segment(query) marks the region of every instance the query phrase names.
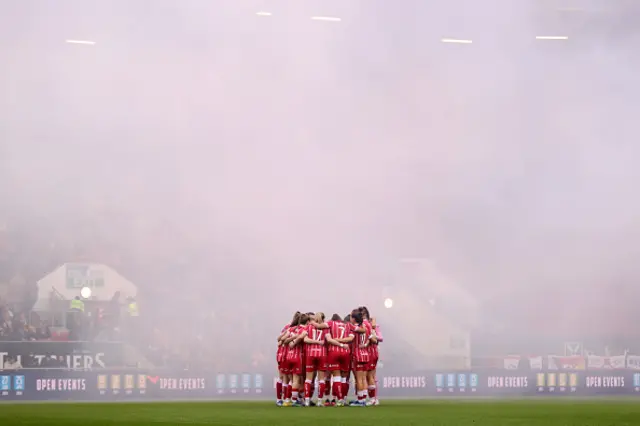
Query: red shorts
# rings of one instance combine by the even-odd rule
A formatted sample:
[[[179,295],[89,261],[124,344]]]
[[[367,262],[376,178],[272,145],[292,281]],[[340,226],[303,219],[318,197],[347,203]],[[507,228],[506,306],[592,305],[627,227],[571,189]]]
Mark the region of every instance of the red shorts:
[[[374,359],[373,357],[371,361],[369,364],[369,370],[366,371],[372,371],[376,370],[378,361],[378,359],[376,356]]]
[[[370,371],[370,362],[355,362],[354,369],[354,371],[363,372]]]
[[[307,372],[316,371],[326,371],[327,367],[327,357],[323,356],[311,356],[307,355],[306,357],[305,368]]]
[[[277,364],[278,368],[278,370],[281,374],[285,374],[287,373],[282,370],[287,366],[285,366],[286,362],[286,353],[278,353],[276,359]]]
[[[284,363],[284,367],[287,372],[286,374],[298,375],[302,375],[304,370],[303,371],[303,367],[302,358],[294,358],[290,359],[287,359]]]
[[[288,371],[287,361],[282,361],[280,362],[278,362],[278,370],[280,374],[290,374]]]
[[[351,356],[349,353],[329,352],[327,363],[328,363],[328,371],[349,371],[351,367]]]

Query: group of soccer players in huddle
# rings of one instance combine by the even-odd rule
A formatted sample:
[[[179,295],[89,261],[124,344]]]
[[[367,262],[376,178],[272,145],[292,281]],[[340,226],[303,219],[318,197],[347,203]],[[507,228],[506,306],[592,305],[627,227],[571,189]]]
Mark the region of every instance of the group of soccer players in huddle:
[[[277,359],[279,374],[276,389],[278,406],[369,406],[379,404],[376,392],[376,368],[378,360],[378,344],[383,341],[380,329],[366,307],[359,307],[342,319],[337,313],[327,322],[323,313],[295,313],[291,322],[284,327],[278,337]],[[354,375],[357,399],[347,403],[346,398],[348,393],[351,373]],[[316,380],[318,385],[317,403],[312,401]]]

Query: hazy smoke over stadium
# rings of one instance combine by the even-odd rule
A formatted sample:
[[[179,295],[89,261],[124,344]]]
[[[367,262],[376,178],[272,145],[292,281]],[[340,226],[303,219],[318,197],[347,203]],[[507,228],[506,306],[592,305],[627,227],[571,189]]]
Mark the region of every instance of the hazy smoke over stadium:
[[[621,304],[638,278],[640,204],[635,183],[640,180],[635,112],[640,105],[638,37],[621,18],[639,15],[598,2],[571,3],[589,11],[558,13],[559,2],[379,0],[86,2],[65,0],[56,2],[16,1],[0,5],[0,132],[1,220],[19,238],[20,272],[32,282],[77,254],[111,265],[138,285],[142,313],[170,323],[201,324],[205,315],[244,327],[258,321],[256,336],[268,358],[275,334],[296,309],[345,314],[354,306],[368,304],[374,316],[383,316],[383,298],[394,298],[395,320],[421,318],[412,308],[432,301],[429,278],[410,259],[428,259],[450,284],[465,290],[478,302],[477,324],[510,324],[532,327],[545,316],[561,327],[588,312],[593,323],[611,324],[619,320],[603,303]],[[420,295],[408,313],[395,294],[403,291]],[[567,36],[568,40],[536,40],[536,36]],[[193,325],[200,337],[213,325]],[[443,38],[471,40],[471,44],[441,42]],[[67,40],[87,40],[96,44],[71,44]],[[337,20],[313,20],[314,16],[341,18]],[[434,296],[446,301],[446,288]]]

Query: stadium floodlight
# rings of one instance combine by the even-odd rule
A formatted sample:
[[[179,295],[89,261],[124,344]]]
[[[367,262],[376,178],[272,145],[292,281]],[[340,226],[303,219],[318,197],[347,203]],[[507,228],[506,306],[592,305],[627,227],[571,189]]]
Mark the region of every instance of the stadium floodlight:
[[[384,300],[384,304],[385,308],[389,309],[393,307],[393,300],[391,298],[387,298]]]
[[[85,299],[89,299],[91,296],[91,292],[92,294],[91,288],[87,287],[83,287],[80,292],[81,296]]]
[[[341,18],[335,17],[315,16],[311,17],[312,20],[323,21],[336,22],[340,22],[341,20]]]
[[[447,38],[443,38],[442,37],[441,42],[445,43],[464,44],[472,44],[473,42],[472,40],[468,39],[459,39]]]
[[[261,16],[272,16],[272,13],[268,12],[260,11],[261,12],[257,12],[256,15]]]
[[[72,44],[91,45],[95,45],[96,43],[97,42],[86,40],[66,40],[66,43]]]
[[[568,36],[536,36],[536,39],[539,40],[568,40]]]

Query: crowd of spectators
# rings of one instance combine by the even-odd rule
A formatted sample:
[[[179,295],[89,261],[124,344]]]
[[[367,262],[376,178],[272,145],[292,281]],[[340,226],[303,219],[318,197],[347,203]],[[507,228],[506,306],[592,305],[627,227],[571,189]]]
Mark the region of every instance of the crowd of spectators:
[[[28,341],[50,339],[51,333],[49,326],[44,321],[36,325],[28,323],[26,312],[15,313],[7,304],[0,300],[0,341]]]
[[[52,339],[63,340],[58,333],[64,328],[66,339],[74,341],[128,341],[136,346],[154,365],[195,368],[225,364],[242,366],[266,358],[256,347],[264,332],[252,337],[242,338],[231,331],[225,336],[216,321],[234,322],[233,312],[227,317],[210,318],[206,312],[210,303],[202,303],[202,309],[193,309],[193,301],[167,303],[173,296],[169,294],[176,282],[191,283],[198,288],[207,289],[205,283],[212,275],[210,262],[197,262],[199,248],[197,235],[162,217],[149,218],[146,214],[143,219],[130,212],[116,212],[108,210],[108,206],[88,200],[86,204],[77,208],[74,214],[85,219],[76,221],[53,217],[43,221],[36,217],[18,215],[8,219],[0,217],[0,341],[23,341]],[[86,312],[63,321],[53,318],[41,319],[29,311],[37,297],[37,281],[64,262],[89,261],[107,264],[137,283],[152,282],[152,286],[140,286],[145,302],[137,336],[131,336],[129,324],[117,320],[124,315],[109,309],[97,309],[87,306]],[[157,300],[148,300],[149,292],[156,292]],[[234,346],[227,346],[227,341],[234,341]],[[180,304],[190,309],[180,309]],[[167,312],[158,310],[167,307]],[[6,302],[1,302],[4,294]]]

